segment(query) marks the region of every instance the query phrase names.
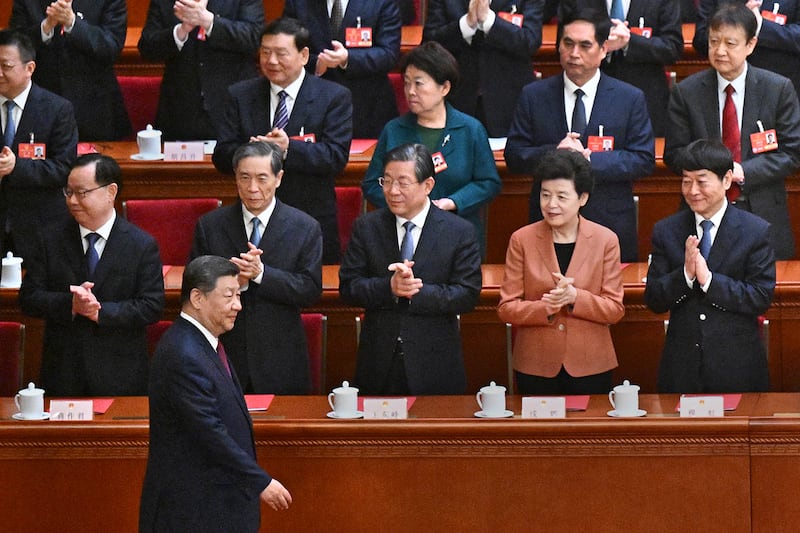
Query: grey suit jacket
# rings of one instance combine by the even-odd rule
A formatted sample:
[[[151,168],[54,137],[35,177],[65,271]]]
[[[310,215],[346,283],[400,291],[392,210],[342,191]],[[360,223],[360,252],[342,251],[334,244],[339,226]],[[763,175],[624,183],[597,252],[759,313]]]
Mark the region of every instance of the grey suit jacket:
[[[745,99],[741,125],[741,151],[745,182],[742,192],[749,200],[751,212],[770,222],[770,239],[778,259],[790,259],[794,254],[794,240],[789,222],[785,179],[800,167],[800,104],[792,84],[788,79],[768,71],[749,65],[745,85]],[[667,132],[664,157],[665,163],[677,173],[675,158],[679,150],[695,140],[702,138],[722,139],[716,70],[708,69],[689,77],[674,87],[669,104],[669,126]],[[753,154],[750,135],[759,131],[758,120],[766,130],[775,129],[779,146],[777,150]]]

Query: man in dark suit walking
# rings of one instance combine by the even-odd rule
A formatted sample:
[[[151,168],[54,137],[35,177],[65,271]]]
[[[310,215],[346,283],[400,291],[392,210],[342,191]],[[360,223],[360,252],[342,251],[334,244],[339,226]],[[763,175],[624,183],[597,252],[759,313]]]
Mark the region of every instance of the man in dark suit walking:
[[[281,18],[270,23],[262,33],[259,59],[263,78],[256,78],[232,85],[213,158],[214,166],[222,173],[233,173],[232,156],[236,148],[251,140],[266,141],[276,144],[283,153],[285,175],[278,193],[280,200],[309,214],[319,222],[323,233],[323,264],[338,264],[340,251],[336,213],[335,180],[347,164],[352,136],[352,102],[349,90],[342,86],[306,73],[304,67],[308,63],[310,35],[303,25],[291,18]]]
[[[464,394],[466,381],[457,315],[471,311],[477,303],[482,285],[480,249],[471,224],[460,217],[432,206],[428,196],[434,185],[434,169],[431,155],[424,145],[404,144],[387,153],[381,182],[388,207],[368,213],[357,220],[339,272],[341,297],[346,302],[366,309],[359,347],[355,382],[364,394]]]
[[[0,249],[4,253],[10,249],[28,260],[37,227],[56,220],[67,221],[68,215],[61,192],[77,154],[78,133],[72,105],[66,100],[32,83],[32,76],[36,68],[34,47],[25,35],[12,31],[0,31],[0,68],[3,74],[0,78],[0,113],[3,129],[3,146],[0,152]]]
[[[353,138],[377,138],[388,121],[396,117],[398,113],[394,91],[387,74],[395,68],[400,55],[401,23],[397,0],[355,0],[328,2],[321,0],[286,0],[283,16],[298,19],[308,28],[311,36],[309,61],[306,66],[308,73],[342,84],[351,91],[353,103]],[[336,4],[340,4],[338,15]]]
[[[275,194],[283,182],[282,157],[280,149],[267,142],[253,142],[238,148],[233,158],[239,202],[208,213],[196,225],[191,257],[210,254],[228,258],[240,268],[242,310],[232,330],[223,335],[225,346],[246,392],[290,394],[308,394],[311,387],[306,339],[300,316],[301,308],[312,305],[322,292],[322,234],[318,223],[312,217],[276,199]]]
[[[44,227],[30,249],[35,253],[25,262],[27,269],[20,292],[20,305],[25,314],[46,320],[41,373],[44,388],[52,395],[138,395],[146,392],[148,364],[145,326],[160,319],[164,305],[164,291],[162,270],[157,243],[152,237],[116,214],[114,203],[122,185],[120,168],[114,159],[100,154],[88,154],[80,158],[71,172],[63,193],[73,220]]]
[[[202,256],[191,261],[184,272],[181,293],[181,315],[161,338],[153,359],[149,391],[150,425],[150,442],[147,467],[140,506],[139,532],[148,533],[184,531],[218,533],[255,533],[259,529],[261,500],[276,510],[286,510],[293,500],[285,487],[258,466],[251,420],[234,368],[229,364],[219,336],[231,329],[240,310],[238,268],[226,259],[214,256]]]
[[[644,96],[641,90],[600,72],[599,67],[607,56],[606,41],[611,27],[607,15],[591,10],[582,10],[561,22],[560,59],[564,74],[527,85],[520,96],[505,151],[505,158],[510,170],[517,173],[532,174],[542,155],[554,149],[565,149],[579,152],[590,161],[595,184],[593,193],[581,213],[588,219],[610,228],[619,237],[622,262],[636,261],[638,256],[638,240],[636,214],[633,196],[633,181],[651,174],[655,164],[655,142]],[[535,184],[530,195],[530,222],[543,219],[539,204],[539,187]]]
[[[652,233],[652,261],[647,276],[645,299],[648,306],[656,313],[670,312],[670,320],[659,370],[658,387],[662,393],[725,393],[767,391],[769,383],[766,355],[759,333],[758,316],[766,312],[772,300],[776,277],[774,253],[768,239],[768,223],[754,215],[731,206],[725,198],[734,174],[731,152],[717,140],[699,139],[677,153],[674,163],[682,172],[682,193],[689,208],[658,222]]]
[[[747,59],[756,46],[756,17],[742,3],[725,4],[711,19],[709,25],[709,58],[712,68],[690,76],[673,89],[668,109],[669,125],[666,136],[664,162],[676,173],[681,170],[674,165],[675,154],[693,140],[704,138],[721,139],[734,155],[733,183],[728,197],[737,207],[754,213],[770,223],[770,240],[779,261],[794,257],[795,245],[788,214],[785,179],[800,168],[800,105],[794,86],[787,78],[749,65]],[[769,133],[776,137],[777,143],[766,143]]]
[[[196,140],[217,138],[219,124],[222,120],[227,89],[230,84],[253,77],[257,74],[253,55],[258,45],[258,35],[264,23],[264,8],[262,0],[150,0],[146,21],[137,47],[145,60],[165,63],[164,77],[161,86],[156,125],[163,133],[165,140]]]
[[[127,135],[131,128],[113,66],[124,46],[127,28],[127,12],[125,0],[105,0],[101,2],[89,0],[57,0],[50,2],[35,0],[14,0],[9,26],[25,32],[35,45],[37,53],[37,67],[33,80],[39,85],[67,99],[73,104],[81,141],[117,140]]]

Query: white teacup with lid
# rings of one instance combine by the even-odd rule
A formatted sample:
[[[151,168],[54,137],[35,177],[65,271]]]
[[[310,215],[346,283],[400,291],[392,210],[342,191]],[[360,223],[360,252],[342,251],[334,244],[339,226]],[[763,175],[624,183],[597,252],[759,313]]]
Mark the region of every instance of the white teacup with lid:
[[[44,414],[44,390],[35,386],[31,381],[26,388],[19,391],[15,396],[14,400],[17,407],[19,409],[18,418],[27,419],[41,419]]]
[[[501,417],[506,415],[506,401],[505,394],[507,389],[503,386],[499,386],[492,380],[489,385],[482,387],[476,395],[476,400],[483,414],[487,417]]]
[[[24,260],[20,257],[14,257],[12,252],[8,252],[6,257],[2,257],[2,269],[0,272],[0,287],[7,288],[17,288],[21,287],[22,276],[21,275],[21,265]]]
[[[137,155],[143,158],[158,158],[161,154],[161,145],[162,131],[154,129],[152,125],[148,124],[145,130],[140,130],[137,134],[137,144],[140,152]]]
[[[343,381],[342,386],[334,389],[328,396],[328,401],[333,411],[333,415],[338,418],[354,418],[358,416],[357,406],[358,398],[358,388],[351,387],[348,381]]]
[[[616,412],[617,416],[638,416],[640,412],[639,409],[638,395],[640,388],[638,385],[632,385],[628,380],[624,380],[622,385],[615,386],[609,393],[609,401]]]

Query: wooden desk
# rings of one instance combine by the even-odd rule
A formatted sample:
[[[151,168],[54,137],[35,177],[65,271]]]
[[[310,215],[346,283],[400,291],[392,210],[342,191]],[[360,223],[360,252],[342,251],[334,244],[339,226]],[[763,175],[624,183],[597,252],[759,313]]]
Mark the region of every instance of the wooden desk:
[[[277,397],[267,413],[253,414],[259,462],[293,492],[294,505],[284,514],[263,510],[264,531],[533,531],[613,531],[623,525],[629,531],[775,532],[797,530],[800,526],[795,493],[800,425],[800,394],[753,394],[744,396],[737,410],[720,419],[681,420],[676,414],[677,395],[642,395],[640,404],[649,413],[646,418],[621,420],[605,416],[609,406],[606,396],[592,396],[587,412],[571,413],[562,421],[484,420],[474,418],[475,397],[418,397],[406,421],[336,421],[324,417],[329,408],[324,397]],[[14,408],[10,399],[0,400],[0,501],[13,502],[3,509],[4,529],[11,531],[107,531],[110,523],[118,531],[135,531],[148,442],[146,398],[117,398],[106,414],[84,423],[10,421]],[[508,406],[518,415],[522,399],[510,396]],[[774,413],[793,413],[791,418],[773,418]]]

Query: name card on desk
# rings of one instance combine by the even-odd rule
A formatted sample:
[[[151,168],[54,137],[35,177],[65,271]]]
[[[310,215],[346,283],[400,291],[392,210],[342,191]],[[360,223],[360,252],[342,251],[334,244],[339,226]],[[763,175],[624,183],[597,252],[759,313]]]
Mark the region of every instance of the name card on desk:
[[[408,415],[408,403],[407,398],[365,398],[363,403],[364,419],[407,419]]]
[[[566,397],[524,397],[522,400],[522,418],[545,419],[561,419],[566,418]]]
[[[93,400],[50,400],[50,410],[51,420],[58,421],[86,421],[93,420]]]
[[[193,142],[164,142],[164,155],[165,161],[184,162],[202,162],[204,159],[204,141],[197,141]]]
[[[699,418],[716,417],[724,417],[724,403],[723,396],[681,396],[680,403],[680,417],[694,418],[695,417]]]

